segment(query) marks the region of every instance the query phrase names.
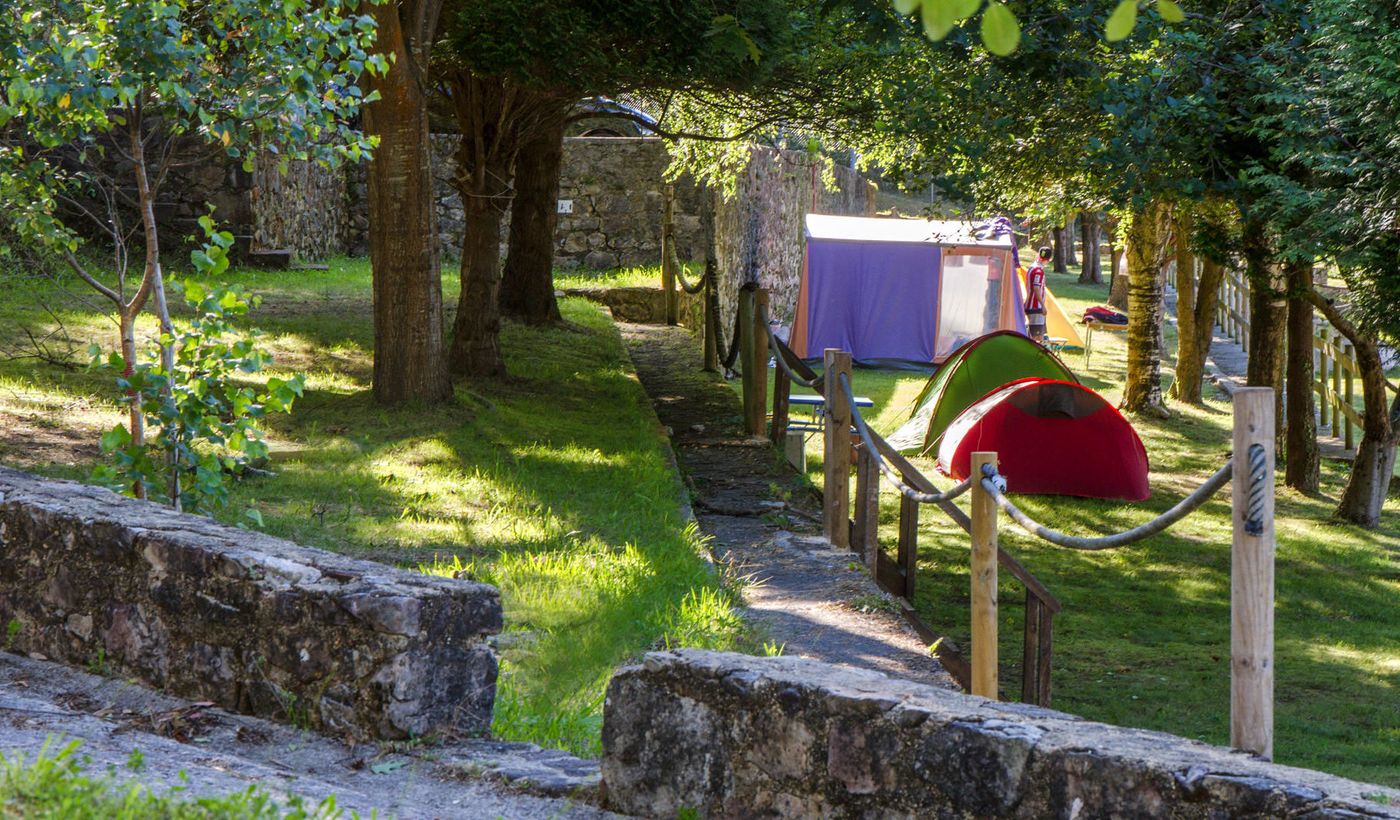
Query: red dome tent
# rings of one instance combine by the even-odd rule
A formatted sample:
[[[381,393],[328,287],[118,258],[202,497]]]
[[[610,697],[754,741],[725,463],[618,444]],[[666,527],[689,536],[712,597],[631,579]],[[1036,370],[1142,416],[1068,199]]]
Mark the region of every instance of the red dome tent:
[[[1137,502],[1149,498],[1147,453],[1137,434],[1124,417],[1095,392],[1076,383],[1042,378],[1027,378],[1008,383],[986,395],[958,416],[945,432],[938,451],[938,468],[958,481],[968,477],[971,452],[996,451],[1000,470],[1011,492],[1123,499]]]

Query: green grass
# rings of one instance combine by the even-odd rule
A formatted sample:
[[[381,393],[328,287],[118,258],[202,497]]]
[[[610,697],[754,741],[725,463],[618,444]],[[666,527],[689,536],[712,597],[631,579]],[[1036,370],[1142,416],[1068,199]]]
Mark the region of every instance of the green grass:
[[[1065,606],[1055,622],[1053,706],[1108,723],[1156,729],[1221,745],[1229,741],[1229,592],[1231,517],[1228,494],[1222,494],[1168,532],[1131,547],[1093,553],[1067,550],[1030,538],[1003,517],[1000,542],[1050,588]],[[1345,462],[1323,462],[1321,497],[1307,497],[1280,486],[1277,495],[1276,760],[1394,787],[1400,785],[1400,517],[1400,503],[1393,494],[1375,531],[1338,523],[1330,516],[1349,472]],[[1132,419],[1150,456],[1152,497],[1141,505],[1059,497],[1018,496],[1017,504],[1047,525],[1074,533],[1093,534],[1126,530],[1164,511],[1217,469],[1230,449],[1230,405],[1216,395],[1201,409],[1174,404],[1170,420]],[[970,636],[968,537],[945,516],[925,508],[920,517],[920,570],[914,605],[928,623],[966,648]],[[874,428],[888,435],[907,418],[924,377],[905,372],[856,369],[852,387],[877,402],[869,417]],[[1000,658],[1002,688],[1009,694],[1019,693],[1024,590],[1003,573],[1001,583]],[[1082,353],[1066,353],[1066,363],[1113,404],[1121,398],[1127,348],[1121,333],[1096,335],[1092,370],[1084,370]],[[1072,316],[1106,299],[1106,287],[1076,285],[1071,276],[1053,275],[1050,285]],[[881,491],[881,540],[889,551],[897,541],[898,495],[886,484]],[[820,438],[808,441],[809,477],[821,484]],[[930,459],[915,459],[928,476],[937,477]],[[1175,350],[1175,328],[1167,327],[1167,351]],[[1171,361],[1164,363],[1165,384],[1171,384]]]
[[[554,278],[555,286],[560,289],[582,287],[652,287],[659,288],[661,284],[661,270],[659,265],[650,265],[601,271],[581,269],[572,271],[556,270]]]
[[[181,785],[159,794],[138,782],[144,767],[139,753],[133,752],[120,775],[115,771],[94,775],[89,772],[77,740],[56,749],[52,738],[34,756],[0,754],[0,814],[6,817],[49,818],[56,820],[145,820],[156,817],[171,820],[270,820],[274,818],[301,818],[305,820],[327,820],[343,816],[336,808],[333,796],[316,805],[307,805],[298,797],[276,798],[256,786],[226,796],[196,797]]]
[[[455,402],[440,407],[379,408],[370,396],[371,336],[368,264],[361,260],[334,260],[327,272],[237,272],[227,277],[264,295],[264,306],[253,315],[277,361],[262,377],[298,370],[307,373],[307,393],[292,415],[269,422],[275,476],[240,482],[224,519],[235,521],[248,507],[261,511],[268,532],[300,543],[435,573],[457,572],[499,586],[506,612],[502,675],[494,731],[499,735],[592,754],[598,751],[602,693],[615,666],[660,645],[752,648],[733,609],[734,594],[705,562],[701,535],[680,518],[680,486],[665,457],[664,440],[611,321],[601,309],[582,300],[563,300],[566,327],[543,329],[506,325],[502,340],[512,376],[458,386]],[[13,361],[0,363],[0,461],[52,475],[81,478],[90,473],[98,434],[120,420],[107,376]],[[32,282],[0,308],[0,327],[8,338],[20,324],[46,328],[52,321],[34,306],[39,295],[56,302],[70,333],[111,345],[116,334],[109,322],[48,285]],[[454,276],[444,280],[447,304],[456,304]]]

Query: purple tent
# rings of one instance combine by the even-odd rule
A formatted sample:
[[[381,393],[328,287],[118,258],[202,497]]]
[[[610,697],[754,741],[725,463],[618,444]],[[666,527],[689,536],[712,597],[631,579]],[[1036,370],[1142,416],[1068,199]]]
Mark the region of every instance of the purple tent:
[[[826,347],[847,350],[858,360],[901,360],[925,363],[942,361],[966,342],[999,329],[1026,331],[1018,277],[1011,275],[1014,250],[1010,234],[981,231],[975,223],[916,219],[887,219],[809,214],[806,218],[806,244],[798,301],[790,343],[798,356],[819,356]]]

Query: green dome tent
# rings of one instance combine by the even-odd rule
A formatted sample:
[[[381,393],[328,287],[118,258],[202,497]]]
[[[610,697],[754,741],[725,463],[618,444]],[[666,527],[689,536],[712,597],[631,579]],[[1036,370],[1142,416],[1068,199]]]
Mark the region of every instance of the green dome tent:
[[[1039,377],[1079,383],[1077,377],[1053,354],[1027,337],[1014,331],[998,331],[978,338],[962,347],[932,375],[915,401],[916,409],[910,419],[889,439],[891,444],[902,452],[925,452],[934,446],[947,428],[961,412],[989,393],[1010,382],[1027,377]]]

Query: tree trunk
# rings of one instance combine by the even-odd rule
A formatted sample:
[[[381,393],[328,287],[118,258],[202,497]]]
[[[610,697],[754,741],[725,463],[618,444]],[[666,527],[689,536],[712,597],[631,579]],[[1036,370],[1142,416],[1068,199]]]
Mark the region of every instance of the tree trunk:
[[[1179,212],[1173,229],[1176,267],[1175,288],[1177,292],[1176,312],[1178,329],[1178,345],[1175,376],[1169,396],[1180,401],[1198,405],[1202,403],[1202,387],[1204,356],[1200,355],[1197,347],[1200,340],[1196,325],[1198,314],[1196,308],[1197,289],[1195,278],[1195,257],[1191,250],[1192,219],[1190,213],[1184,209]]]
[[[516,161],[515,178],[515,198],[512,205],[508,252],[501,283],[500,308],[504,317],[534,325],[549,324],[561,320],[552,277],[559,184],[562,161],[562,145],[565,123],[562,110],[557,120],[544,123],[531,140],[523,145]]]
[[[1078,265],[1079,261],[1076,255],[1075,248],[1076,233],[1075,228],[1075,215],[1070,215],[1062,231],[1065,259],[1066,266],[1071,266]]]
[[[1283,346],[1286,327],[1286,304],[1277,266],[1272,262],[1269,244],[1261,224],[1252,220],[1244,225],[1243,250],[1250,287],[1250,310],[1249,351],[1246,378],[1248,386],[1272,386],[1281,398],[1283,367]]]
[[[1362,378],[1364,407],[1363,418],[1363,434],[1358,446],[1348,481],[1336,511],[1337,517],[1372,529],[1378,525],[1394,469],[1397,442],[1400,438],[1400,393],[1387,409],[1386,376],[1378,342],[1372,337],[1363,336],[1338,308],[1309,287],[1308,298],[1353,345]]]
[[[365,132],[380,139],[368,169],[369,238],[373,280],[374,357],[373,366],[373,396],[378,403],[390,404],[411,401],[443,402],[453,395],[444,355],[442,300],[435,200],[433,196],[427,107],[411,50],[400,23],[400,7],[408,19],[421,19],[407,3],[388,3],[367,8],[377,23],[380,50],[395,57],[386,75],[367,77],[367,92],[377,92],[381,97],[363,107]]]
[[[1067,273],[1068,246],[1072,243],[1068,235],[1068,230],[1062,226],[1051,229],[1052,245],[1052,270],[1056,273]]]
[[[1192,324],[1195,334],[1195,341],[1191,349],[1191,358],[1179,353],[1177,363],[1177,379],[1174,385],[1173,397],[1182,402],[1199,405],[1203,403],[1202,384],[1205,372],[1205,364],[1211,349],[1221,282],[1224,274],[1223,266],[1207,257],[1201,257],[1199,279],[1194,296],[1194,313]]]
[[[1085,211],[1080,217],[1083,252],[1079,280],[1080,284],[1102,284],[1101,261],[1100,257],[1101,237],[1099,223],[1099,217],[1097,212]]]
[[[1320,470],[1313,386],[1314,379],[1313,338],[1313,306],[1306,296],[1311,287],[1311,261],[1291,261],[1285,267],[1288,281],[1286,383],[1285,484],[1308,495],[1318,492]]]
[[[469,188],[462,191],[465,230],[461,263],[461,289],[453,330],[449,369],[455,377],[488,377],[504,375],[506,371],[499,340],[501,317],[499,304],[500,278],[500,241],[508,190],[497,189],[496,195],[474,194]],[[497,166],[486,175],[508,186],[509,169]]]
[[[1166,241],[1171,217],[1171,207],[1164,201],[1154,201],[1134,212],[1127,238],[1128,294],[1128,366],[1122,408],[1129,412],[1148,413],[1165,418],[1167,412],[1162,402],[1161,385],[1161,326],[1163,319],[1162,271],[1165,260]]]

